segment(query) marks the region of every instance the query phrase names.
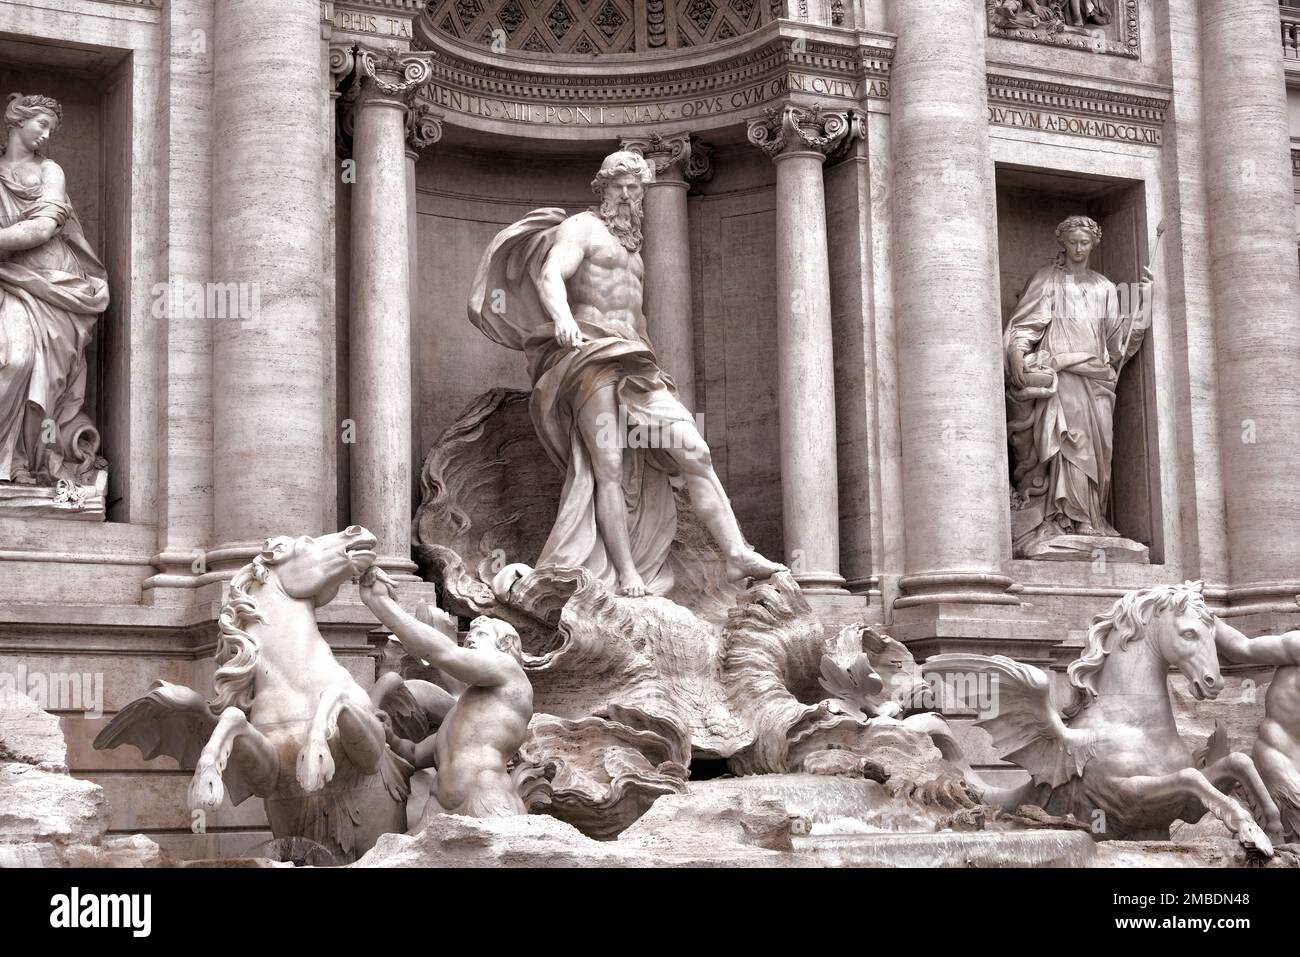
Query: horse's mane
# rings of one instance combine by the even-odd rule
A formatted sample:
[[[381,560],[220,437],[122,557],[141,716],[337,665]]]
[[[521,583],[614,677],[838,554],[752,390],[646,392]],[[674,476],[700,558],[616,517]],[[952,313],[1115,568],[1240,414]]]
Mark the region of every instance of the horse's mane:
[[[1213,618],[1213,614],[1204,602],[1202,581],[1175,585],[1164,585],[1128,592],[1116,601],[1109,611],[1094,618],[1088,633],[1085,650],[1067,669],[1068,679],[1074,690],[1074,701],[1062,710],[1062,717],[1068,721],[1093,702],[1098,695],[1097,682],[1108,655],[1145,636],[1152,616],[1170,610],[1181,615],[1190,609],[1208,624]]]
[[[270,566],[277,563],[275,559],[268,559],[265,550],[237,572],[231,580],[229,598],[219,614],[219,637],[215,656],[219,666],[214,677],[214,696],[208,705],[216,715],[232,705],[248,712],[253,700],[255,671],[260,655],[260,645],[244,628],[253,623],[267,623],[258,604],[248,589],[254,584],[266,584]]]

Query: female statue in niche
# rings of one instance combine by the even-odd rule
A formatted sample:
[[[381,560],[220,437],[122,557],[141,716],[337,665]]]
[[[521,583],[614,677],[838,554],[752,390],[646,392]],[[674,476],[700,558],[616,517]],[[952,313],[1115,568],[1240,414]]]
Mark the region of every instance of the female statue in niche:
[[[87,242],[66,192],[64,170],[43,154],[62,120],[61,104],[47,96],[12,94],[4,114],[6,140],[0,159],[0,482],[23,486],[60,486],[76,500],[78,487],[93,483],[102,460],[97,460],[99,434],[82,410],[88,371],[84,354],[97,317],[109,302],[106,271]]]
[[[1129,314],[1123,313],[1124,298],[1115,284],[1089,267],[1090,256],[1101,241],[1101,227],[1087,216],[1070,216],[1055,231],[1063,253],[1030,278],[1004,334],[1009,419],[1008,430],[1013,457],[1015,554],[1019,557],[1071,557],[1071,550],[1089,555],[1097,543],[1061,540],[1075,536],[1123,541],[1105,517],[1111,483],[1115,394],[1120,369],[1139,349],[1150,321],[1152,270],[1145,269]]]

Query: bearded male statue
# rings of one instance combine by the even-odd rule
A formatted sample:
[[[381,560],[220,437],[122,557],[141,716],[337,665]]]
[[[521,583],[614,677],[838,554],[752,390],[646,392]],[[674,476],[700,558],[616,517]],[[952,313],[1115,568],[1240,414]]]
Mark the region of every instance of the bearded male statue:
[[[692,504],[725,556],[729,579],[765,579],[785,568],[760,556],[744,539],[692,415],[681,403],[673,379],[661,366],[648,339],[643,309],[642,198],[654,172],[639,153],[619,150],[606,158],[591,186],[601,205],[572,216],[557,208],[538,209],[498,234],[483,256],[471,292],[468,317],[488,338],[525,354],[533,387],[529,411],[542,446],[565,477],[557,518],[536,565],[580,566],[625,596],[665,595],[674,584],[668,556],[677,528],[673,487],[685,483]]]

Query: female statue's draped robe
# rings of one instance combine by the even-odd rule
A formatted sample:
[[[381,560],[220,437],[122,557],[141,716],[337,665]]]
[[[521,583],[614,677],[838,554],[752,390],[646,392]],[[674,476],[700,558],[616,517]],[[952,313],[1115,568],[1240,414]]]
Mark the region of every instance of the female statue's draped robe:
[[[45,216],[60,227],[50,240],[32,249],[0,253],[0,481],[11,481],[15,469],[26,468],[34,450],[25,448],[23,430],[29,415],[43,421],[51,418],[58,426],[53,451],[61,461],[78,462],[83,438],[94,427],[82,411],[87,370],[84,352],[97,317],[107,307],[109,296],[105,270],[88,245],[78,220],[69,202],[43,198],[41,184],[27,187],[0,169],[0,227]]]
[[[1107,278],[1091,270],[1084,276],[1070,278],[1062,265],[1053,264],[1040,269],[1027,284],[1004,335],[1004,352],[1037,353],[1040,366],[1057,372],[1055,393],[1025,401],[1014,399],[1015,387],[1009,382],[1011,444],[1017,453],[1016,487],[1032,507],[1041,508],[1043,523],[1023,539],[1063,534],[1052,522],[1059,516],[1113,534],[1105,516],[1111,478],[1115,393],[1119,369],[1140,347],[1144,331],[1133,329],[1133,317],[1121,315],[1118,288]]]
[[[483,255],[471,292],[468,317],[488,338],[525,354],[533,387],[529,413],[544,449],[566,476],[556,521],[535,565],[582,566],[613,589],[618,575],[606,551],[596,523],[594,471],[576,422],[576,411],[600,388],[612,384],[627,426],[665,434],[673,422],[694,420],[678,398],[673,379],[660,366],[649,342],[624,322],[615,320],[600,325],[585,319],[576,320],[587,343],[575,351],[556,343],[554,324],[542,305],[536,283],[554,240],[554,230],[566,217],[564,209],[541,208],[499,233]],[[662,450],[628,447],[623,452],[623,485],[633,561],[650,594],[665,595],[673,586],[668,557],[677,526],[674,486],[679,481],[674,460]]]

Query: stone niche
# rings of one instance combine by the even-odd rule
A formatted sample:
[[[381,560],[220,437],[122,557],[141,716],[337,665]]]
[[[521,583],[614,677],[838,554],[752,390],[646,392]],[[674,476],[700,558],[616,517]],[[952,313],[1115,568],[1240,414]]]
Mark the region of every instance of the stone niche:
[[[1055,236],[1056,226],[1071,215],[1088,215],[1100,225],[1104,239],[1094,254],[1090,267],[1116,283],[1136,282],[1150,258],[1151,231],[1146,216],[1146,191],[1141,181],[998,164],[996,182],[999,276],[1002,328],[1009,322],[1028,279],[1060,251]],[[1107,517],[1122,537],[1148,546],[1150,563],[1161,564],[1165,560],[1161,523],[1155,369],[1151,343],[1154,332],[1149,330],[1138,354],[1123,368],[1118,382],[1114,419],[1113,471]]]
[[[127,521],[128,466],[130,461],[129,332],[130,310],[125,306],[130,277],[131,125],[131,64],[129,51],[53,45],[0,35],[0,111],[14,92],[44,94],[61,102],[64,120],[52,138],[48,153],[65,171],[68,194],[82,224],[88,242],[104,264],[109,276],[110,303],[96,322],[94,336],[87,348],[88,377],[84,409],[99,430],[102,438],[100,454],[108,460],[107,520]]]

